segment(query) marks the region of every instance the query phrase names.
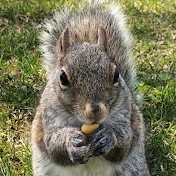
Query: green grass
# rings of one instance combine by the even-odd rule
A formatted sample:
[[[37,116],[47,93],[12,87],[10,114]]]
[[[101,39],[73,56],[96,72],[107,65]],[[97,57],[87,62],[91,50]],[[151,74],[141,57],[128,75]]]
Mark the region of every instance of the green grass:
[[[2,0],[0,3],[0,103],[0,175],[9,176],[32,175],[31,166],[31,156],[29,140],[30,138],[30,126],[35,113],[35,109],[41,93],[45,84],[45,73],[42,69],[40,60],[41,54],[37,49],[39,43],[37,39],[43,20],[51,17],[55,10],[67,5],[73,8],[83,1],[60,1],[54,0],[50,1],[44,0],[25,0]],[[176,48],[176,5],[174,1],[168,0],[163,1],[151,0],[146,1],[142,0],[136,1],[120,0],[129,21],[129,27],[134,35],[135,39],[135,45],[134,49],[137,62],[139,81],[139,89],[143,92],[144,96],[143,112],[147,127],[146,154],[151,175],[160,176],[167,176],[176,175],[176,92],[175,62]]]

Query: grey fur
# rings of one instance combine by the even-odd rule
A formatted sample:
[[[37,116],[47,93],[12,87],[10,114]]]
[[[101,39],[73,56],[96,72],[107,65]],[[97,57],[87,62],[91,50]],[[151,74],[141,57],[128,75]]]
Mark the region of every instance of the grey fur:
[[[95,1],[82,11],[75,12],[68,9],[61,10],[55,14],[54,19],[46,22],[47,31],[43,32],[41,36],[42,44],[40,48],[43,52],[43,58],[44,64],[48,77],[48,82],[42,95],[32,127],[32,136],[31,140],[32,148],[32,159],[34,176],[89,176],[149,176],[149,172],[146,163],[144,145],[144,129],[143,118],[136,104],[137,99],[136,72],[131,47],[132,38],[126,26],[125,18],[119,6],[113,3],[103,8],[104,4]],[[81,126],[85,123],[98,123],[100,127],[98,132],[89,138],[82,133]]]

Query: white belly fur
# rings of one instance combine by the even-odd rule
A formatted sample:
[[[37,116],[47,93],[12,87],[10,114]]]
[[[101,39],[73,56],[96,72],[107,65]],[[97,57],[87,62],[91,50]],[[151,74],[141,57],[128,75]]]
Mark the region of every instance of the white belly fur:
[[[116,169],[107,162],[107,161],[100,157],[94,157],[89,160],[86,164],[80,164],[73,166],[66,167],[57,165],[52,162],[51,161],[50,159],[46,157],[44,153],[39,149],[37,145],[33,145],[32,147],[34,152],[32,158],[33,156],[33,164],[34,176],[109,176],[113,175],[113,173],[117,168]]]

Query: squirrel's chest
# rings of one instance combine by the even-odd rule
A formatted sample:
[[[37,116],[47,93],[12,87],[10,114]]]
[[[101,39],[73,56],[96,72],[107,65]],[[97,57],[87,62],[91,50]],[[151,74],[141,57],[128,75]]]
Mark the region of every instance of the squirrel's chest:
[[[37,152],[33,153],[33,163],[34,175],[37,176],[113,176],[118,174],[113,174],[120,168],[116,168],[118,167],[111,164],[111,166],[105,159],[101,157],[96,157],[90,158],[88,162],[85,164],[80,164],[73,166],[64,166],[58,165],[52,162],[37,146],[38,145],[33,145],[33,150],[34,150]]]
[[[88,163],[84,164],[78,164],[80,165],[66,167],[58,166],[57,169],[55,168],[57,170],[58,176],[91,176],[113,176],[114,171],[113,170],[112,166],[111,166],[104,160],[97,157],[98,158],[93,158],[88,161]]]

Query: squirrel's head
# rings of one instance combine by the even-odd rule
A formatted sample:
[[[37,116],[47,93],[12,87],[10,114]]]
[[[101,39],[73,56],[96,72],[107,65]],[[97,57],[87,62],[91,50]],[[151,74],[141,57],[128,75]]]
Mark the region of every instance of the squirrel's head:
[[[106,36],[104,28],[101,26],[99,26],[98,31],[98,43],[96,44],[83,43],[82,45],[70,45],[69,29],[66,28],[59,40],[58,45],[59,58],[58,59],[58,74],[56,82],[59,86],[58,91],[58,96],[65,108],[72,113],[74,117],[80,120],[85,123],[100,123],[106,119],[110,108],[117,98],[119,86],[118,87],[119,79],[119,74],[114,63],[111,62],[106,52]]]

